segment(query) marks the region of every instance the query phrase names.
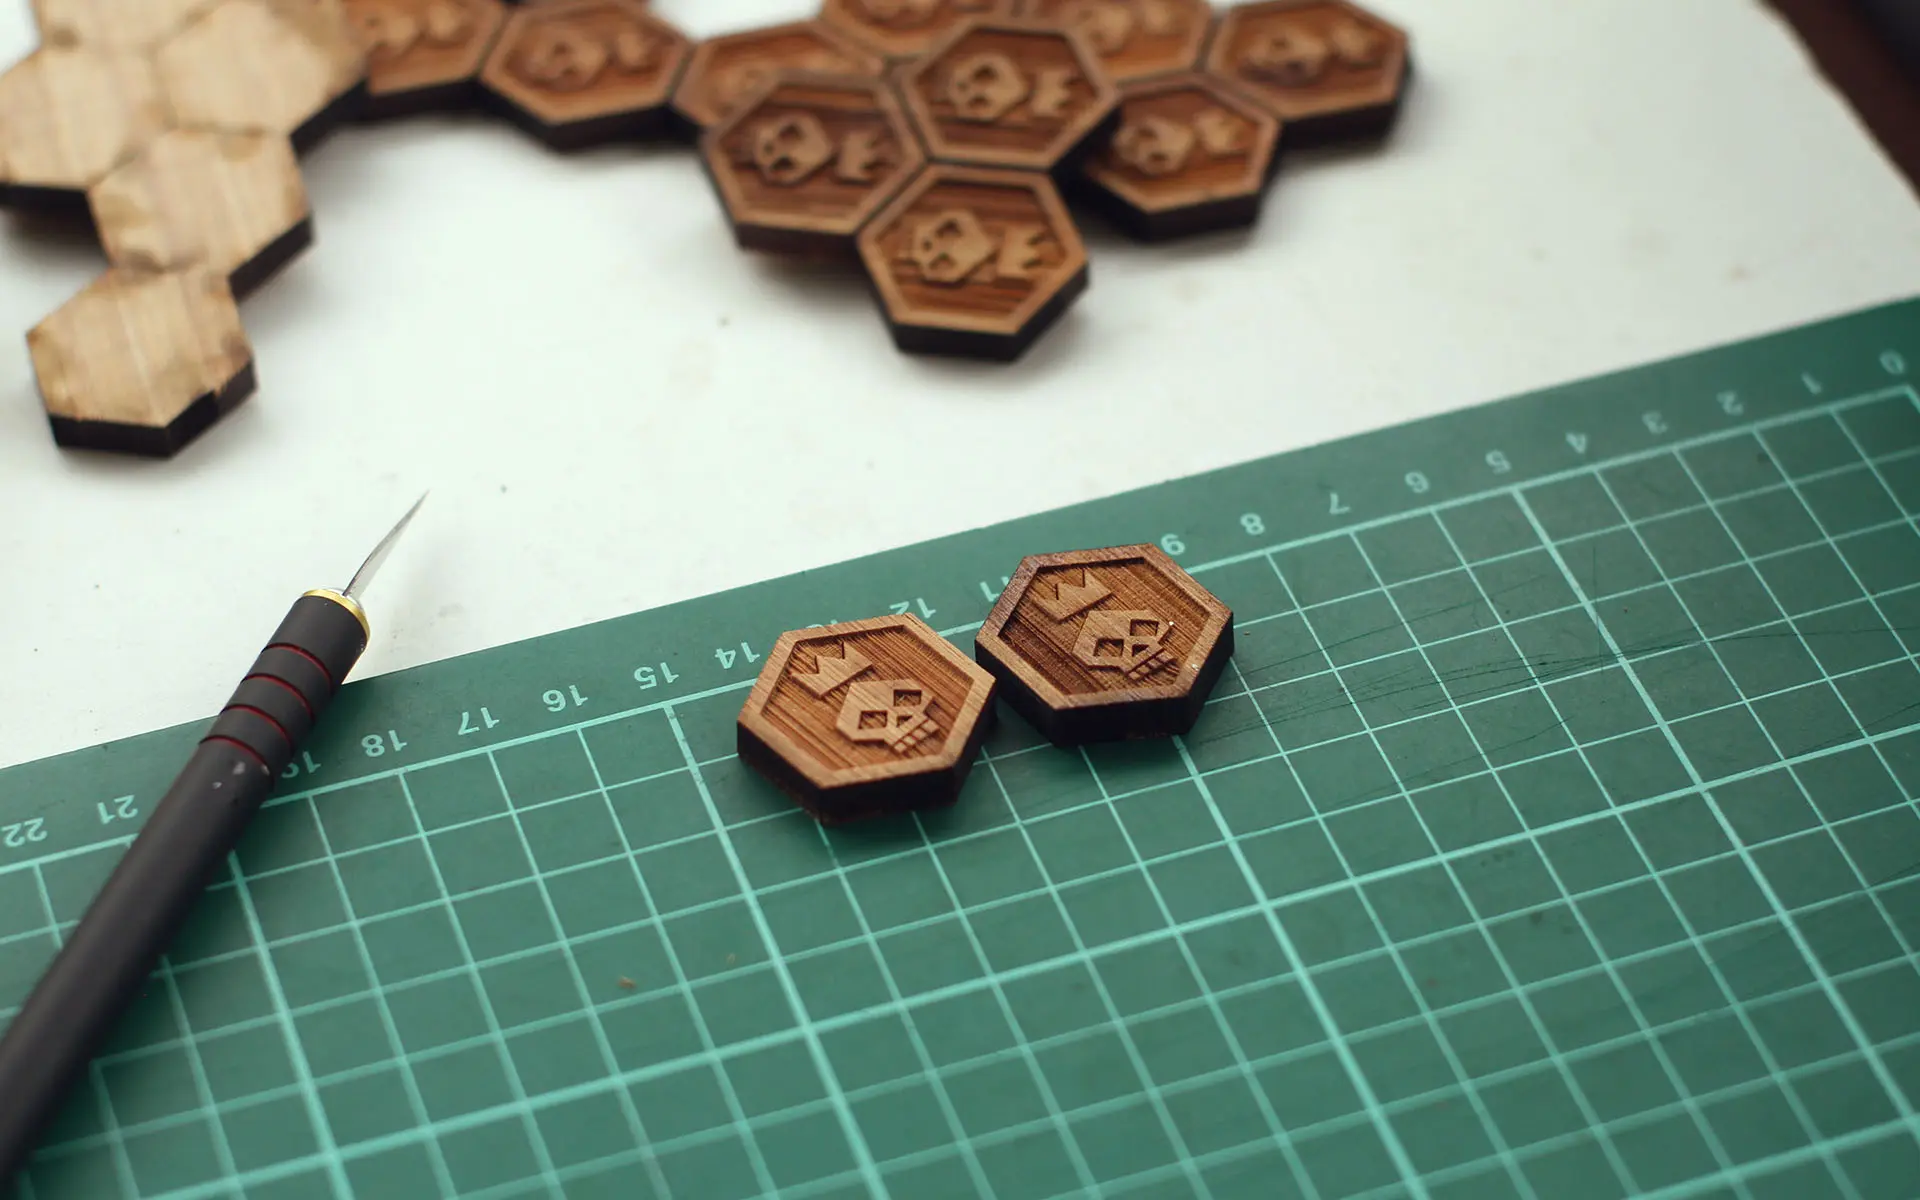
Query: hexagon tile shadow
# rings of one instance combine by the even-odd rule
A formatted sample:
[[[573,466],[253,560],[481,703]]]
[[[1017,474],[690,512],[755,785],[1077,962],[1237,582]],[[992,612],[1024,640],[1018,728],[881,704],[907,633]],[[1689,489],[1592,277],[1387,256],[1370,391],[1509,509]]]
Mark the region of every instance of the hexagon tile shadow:
[[[171,456],[254,390],[254,362],[236,306],[313,241],[313,223],[297,160],[343,120],[383,120],[434,109],[497,113],[558,151],[673,135],[693,142],[740,247],[809,259],[859,261],[900,350],[1014,360],[1087,289],[1088,259],[1068,204],[1100,212],[1132,237],[1154,240],[1255,223],[1285,146],[1383,136],[1394,124],[1412,67],[1405,32],[1346,0],[1260,0],[1216,12],[1206,0],[824,0],[817,18],[724,35],[698,45],[635,0],[30,0],[42,45],[0,76],[0,205],[72,211],[92,220],[110,268],[28,334],[33,370],[58,444]]]

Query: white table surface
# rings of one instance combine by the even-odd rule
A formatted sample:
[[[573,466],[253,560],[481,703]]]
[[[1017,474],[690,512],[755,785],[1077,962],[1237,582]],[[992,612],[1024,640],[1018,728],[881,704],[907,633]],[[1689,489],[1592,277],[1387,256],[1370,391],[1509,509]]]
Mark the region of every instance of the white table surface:
[[[319,244],[243,309],[260,368],[260,393],[172,462],[58,451],[46,431],[21,334],[100,269],[90,243],[48,243],[0,220],[0,369],[0,765],[211,714],[299,591],[335,581],[424,487],[434,496],[370,598],[377,633],[361,672],[383,672],[1919,293],[1920,206],[1786,28],[1755,0],[1382,0],[1381,11],[1412,29],[1419,77],[1398,132],[1383,152],[1294,159],[1255,233],[1142,249],[1090,228],[1094,287],[1025,361],[1011,368],[901,357],[856,279],[816,279],[737,252],[693,157],[679,148],[555,157],[502,124],[432,121],[339,133],[307,162]],[[699,36],[804,14],[806,0],[656,0],[655,9]],[[24,0],[0,0],[0,62],[28,52],[34,39]]]

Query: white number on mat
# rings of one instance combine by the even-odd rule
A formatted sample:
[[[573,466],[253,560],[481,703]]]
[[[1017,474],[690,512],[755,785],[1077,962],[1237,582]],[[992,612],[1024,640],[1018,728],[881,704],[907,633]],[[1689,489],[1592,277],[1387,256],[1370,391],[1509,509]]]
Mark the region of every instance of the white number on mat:
[[[111,801],[103,801],[96,804],[96,811],[102,825],[117,821],[133,819],[139,815],[139,811],[135,804],[135,796],[121,796]]]
[[[46,842],[48,836],[43,819],[33,818],[20,823],[10,824],[0,827],[0,846],[10,849],[21,849],[32,843]]]
[[[663,661],[657,668],[649,666],[637,668],[632,675],[643,690],[655,688],[663,682],[671,685],[680,677]]]
[[[383,734],[370,734],[363,737],[360,741],[366,756],[372,758],[382,757],[391,749],[395,754],[407,747],[408,743],[401,739],[396,730],[390,730]]]

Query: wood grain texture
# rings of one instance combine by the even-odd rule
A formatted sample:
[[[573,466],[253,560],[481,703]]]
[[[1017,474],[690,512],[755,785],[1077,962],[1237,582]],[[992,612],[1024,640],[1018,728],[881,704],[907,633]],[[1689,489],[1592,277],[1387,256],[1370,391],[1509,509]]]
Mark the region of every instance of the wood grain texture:
[[[254,389],[253,357],[231,291],[220,274],[195,265],[176,270],[156,272],[111,268],[28,333],[27,340],[39,390],[58,444],[158,456],[171,456]]]
[[[276,135],[176,129],[154,140],[139,154],[95,185],[87,197],[108,258],[117,266],[149,272],[198,265],[222,274],[238,298],[244,298],[311,242],[311,217],[303,183],[288,139]]]
[[[771,87],[703,139],[702,160],[726,210],[739,244],[747,248],[810,256],[852,256],[855,235],[922,166],[925,158],[890,87],[883,80],[863,76],[780,72]]]
[[[1120,128],[1090,156],[1082,170],[1082,194],[1134,237],[1155,240],[1255,223],[1277,160],[1282,127],[1275,117],[1219,81],[1203,73],[1191,72],[1131,84],[1123,89]]]
[[[156,51],[155,58],[168,107],[177,126],[278,135],[289,139],[297,152],[311,148],[365,99],[366,57],[351,35],[339,6],[314,0],[222,0],[189,23]]]
[[[1206,70],[1243,90],[1286,124],[1289,143],[1302,144],[1384,134],[1397,118],[1412,67],[1407,35],[1400,28],[1346,0],[1269,0],[1230,8],[1221,17],[1204,59]]]
[[[1016,15],[1054,23],[1077,31],[1093,49],[1111,79],[1124,83],[1195,68],[1212,25],[1213,9],[1208,0],[1024,0]]]
[[[1233,617],[1230,610],[1154,545],[1137,545],[1030,557],[1023,561],[976,637],[976,658],[1001,682],[1003,698],[1052,741],[1062,745],[1181,734],[1191,729],[1232,653]]]
[[[820,17],[886,57],[897,60],[921,55],[959,24],[974,18],[1011,16],[1016,0],[823,0]]]
[[[504,0],[344,0],[347,22],[368,61],[368,97],[359,115],[368,119],[381,119],[434,110],[464,107],[479,100],[478,73],[508,17]]]
[[[1018,357],[1087,287],[1088,267],[1084,245],[1056,189],[1044,174],[937,165],[928,167],[858,235],[859,252],[897,345],[903,350],[1008,360]]]
[[[993,719],[994,678],[914,616],[890,616],[786,633],[776,643],[737,720],[737,738],[740,757],[822,822],[835,823],[888,813],[948,805],[956,799]]]
[[[1068,173],[1117,118],[1119,92],[1081,36],[1043,21],[968,21],[918,60],[899,69],[899,86],[930,156],[936,161]]]
[[[84,45],[92,48],[148,50],[211,6],[217,0],[31,0],[31,7],[43,45],[56,46]]]
[[[122,51],[47,46],[38,49],[0,75],[0,204],[84,211],[86,190],[161,132],[166,118],[154,72],[144,56]]]
[[[508,117],[555,149],[576,149],[613,140],[655,136],[667,130],[669,101],[692,48],[686,37],[635,0],[543,0],[515,8],[480,74],[481,84]]]
[[[817,20],[797,22],[749,30],[704,41],[694,49],[672,99],[673,113],[685,131],[695,133],[720,123],[772,83],[781,71],[879,76],[884,66],[882,59],[826,23]]]

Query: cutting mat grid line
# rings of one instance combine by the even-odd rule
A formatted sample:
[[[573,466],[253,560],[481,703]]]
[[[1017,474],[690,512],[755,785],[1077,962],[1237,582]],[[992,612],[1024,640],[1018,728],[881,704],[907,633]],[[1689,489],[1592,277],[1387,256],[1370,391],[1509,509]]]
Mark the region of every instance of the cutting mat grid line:
[[[1189,564],[1186,569],[1197,575],[1252,561],[1261,561],[1274,554],[1413,518],[1471,505],[1495,497],[1518,494],[1517,488],[1494,488],[1425,508],[1403,511],[1330,534],[1318,534],[1198,564]],[[750,690],[753,680],[749,678],[674,698],[614,711],[564,726],[559,732],[584,730],[663,710],[669,703],[683,706],[691,702]],[[1674,516],[1711,512],[1720,505],[1794,491],[1785,481],[1726,494],[1715,501],[1677,507],[1666,515]],[[1618,466],[1661,458],[1673,452],[1737,438],[1742,431],[1699,436],[1672,446],[1625,455],[1597,466]],[[1697,580],[1723,569],[1714,565],[1696,570],[1663,575],[1654,582],[1622,587],[1607,594],[1608,599],[1621,598]],[[0,873],[91,852],[101,846],[122,848],[132,840],[130,834],[0,868]],[[476,752],[470,750],[359,776],[355,783],[450,762]],[[1617,523],[1598,526],[1572,543],[1598,552],[1599,543],[1609,535],[1631,530],[1631,523],[1623,519]],[[1902,386],[1833,404],[1836,413],[1891,397],[1915,398],[1912,389]],[[1920,448],[1907,447],[1878,456],[1872,464],[1877,472],[1881,465],[1920,466]],[[271,808],[354,785],[338,784],[283,792],[268,803]],[[1748,566],[1802,555],[1807,546],[1791,544],[1785,548],[1745,555]],[[1537,556],[1540,548],[1532,547],[1473,560],[1471,567],[1476,569]],[[1910,526],[1912,517],[1902,514],[1880,523],[1864,525],[1854,533],[1880,533]],[[500,750],[552,736],[556,731],[550,730],[489,743],[491,749]],[[1429,583],[1457,572],[1457,568],[1446,568],[1397,581],[1395,586]],[[1523,485],[1528,487],[1575,478],[1590,471],[1588,467],[1548,475]],[[1818,482],[1854,471],[1855,467],[1843,466],[1814,472],[1801,482]],[[1241,629],[1292,616],[1292,611],[1236,620]],[[979,621],[940,630],[949,639],[977,630]],[[1824,614],[1851,602],[1843,602],[1825,607],[1791,612],[1796,617]],[[1794,419],[1785,416],[1754,424],[1753,431]],[[1535,660],[1528,665],[1536,670],[1555,668],[1556,663]],[[1306,605],[1299,610],[1306,614],[1323,605]],[[1569,610],[1581,607],[1577,600],[1564,606]],[[1443,610],[1426,616],[1448,616]],[[730,754],[706,761],[724,761]],[[1482,595],[1492,605],[1493,596]],[[660,773],[671,774],[679,767]]]
[[[1172,742],[1058,751],[1007,717],[954,811],[825,831],[781,801],[732,756],[731,724],[746,677],[488,742],[276,797],[36,1162],[22,1196],[626,1196],[1105,1195],[1251,1197],[1899,1196],[1920,1194],[1920,668],[1920,409],[1905,384],[1720,407],[1725,427],[1433,499],[1199,555],[1189,568],[1237,610],[1234,665],[1192,735]],[[0,1020],[17,1002],[125,845],[101,799],[102,833],[0,866]],[[1637,419],[1650,395],[1671,408],[1685,368],[1668,363],[1627,376],[1617,405]],[[1328,449],[1274,459],[1273,477],[1313,475]],[[0,826],[56,808],[0,806]],[[977,622],[938,622],[963,648]]]

